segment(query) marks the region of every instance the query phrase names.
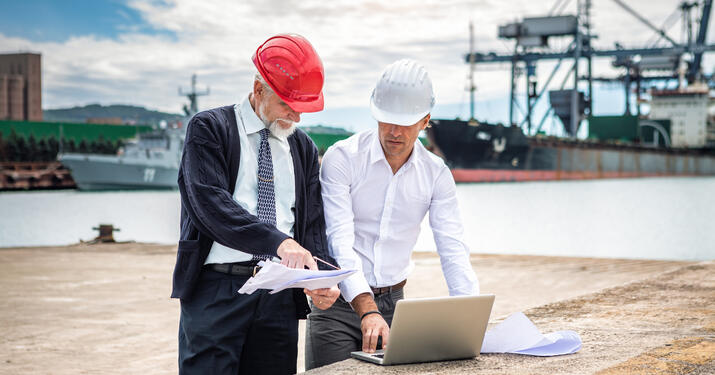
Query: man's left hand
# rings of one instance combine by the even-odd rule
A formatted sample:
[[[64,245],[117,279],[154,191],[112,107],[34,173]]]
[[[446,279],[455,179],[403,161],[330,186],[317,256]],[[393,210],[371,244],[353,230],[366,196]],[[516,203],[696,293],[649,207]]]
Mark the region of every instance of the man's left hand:
[[[340,295],[340,291],[337,286],[334,286],[330,288],[325,288],[312,290],[304,289],[305,294],[311,297],[314,305],[320,309],[323,310],[330,308]]]

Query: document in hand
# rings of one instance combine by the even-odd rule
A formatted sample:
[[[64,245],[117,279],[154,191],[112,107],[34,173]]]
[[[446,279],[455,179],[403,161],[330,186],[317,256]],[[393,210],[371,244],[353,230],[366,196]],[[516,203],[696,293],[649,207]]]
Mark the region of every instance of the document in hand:
[[[262,261],[258,263],[262,268],[256,275],[248,279],[238,292],[244,294],[250,294],[259,289],[270,289],[273,294],[288,288],[306,288],[310,290],[322,288],[328,288],[335,285],[357,271],[353,269],[345,269],[324,271],[289,268],[279,263]]]
[[[575,331],[558,331],[543,335],[538,329],[523,313],[519,312],[511,315],[500,324],[486,332],[480,353],[511,353],[538,356],[550,356],[571,354],[580,350],[582,342],[580,337]]]

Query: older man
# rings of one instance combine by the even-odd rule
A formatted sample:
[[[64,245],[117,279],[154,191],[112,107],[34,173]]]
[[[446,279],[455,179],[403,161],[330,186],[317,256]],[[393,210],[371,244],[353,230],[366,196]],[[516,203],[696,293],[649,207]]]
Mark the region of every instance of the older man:
[[[340,284],[342,296],[329,310],[313,312],[309,317],[306,344],[306,367],[310,369],[348,358],[351,351],[374,352],[381,337],[383,347],[388,344],[389,330],[396,302],[403,297],[403,287],[413,267],[410,257],[419,233],[422,220],[427,212],[450,295],[479,294],[479,285],[469,261],[469,251],[462,239],[463,228],[460,220],[454,180],[443,161],[425,149],[418,140],[418,134],[428,126],[434,99],[431,81],[424,67],[412,60],[400,60],[387,67],[376,84],[371,97],[371,111],[378,124],[378,129],[357,134],[332,146],[324,155],[320,175],[330,251],[342,267],[361,270]]]
[[[174,273],[172,297],[182,299],[179,333],[179,373],[184,374],[291,374],[296,372],[298,318],[305,318],[309,308],[303,291],[291,289],[272,295],[259,291],[250,295],[241,295],[236,292],[256,271],[258,261],[278,257],[287,267],[316,269],[313,255],[328,258],[318,176],[319,170],[317,149],[309,137],[295,126],[303,112],[315,112],[323,109],[323,66],[317,53],[306,39],[297,35],[278,35],[269,39],[256,50],[253,61],[257,69],[252,91],[238,104],[205,111],[194,116],[188,125],[178,181],[181,195],[181,236]],[[328,308],[339,294],[337,288],[307,291],[318,308]]]

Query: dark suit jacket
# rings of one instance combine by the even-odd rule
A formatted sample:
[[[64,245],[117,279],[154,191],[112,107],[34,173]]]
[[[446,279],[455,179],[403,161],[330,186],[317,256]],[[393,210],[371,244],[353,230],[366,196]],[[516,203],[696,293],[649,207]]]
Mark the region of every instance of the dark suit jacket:
[[[289,236],[281,232],[273,225],[264,223],[241,207],[233,198],[240,160],[240,145],[235,114],[233,106],[226,106],[198,113],[191,120],[188,125],[178,179],[178,183],[181,196],[181,230],[176,263],[173,276],[172,298],[190,299],[204,262],[214,241],[231,248],[237,248],[249,253],[275,255],[278,245]],[[304,131],[298,129],[288,140],[294,165],[295,183],[295,210],[294,239],[316,256],[334,263],[329,257],[319,180],[319,164],[317,148]],[[294,289],[298,318],[304,318],[310,310],[302,290]]]

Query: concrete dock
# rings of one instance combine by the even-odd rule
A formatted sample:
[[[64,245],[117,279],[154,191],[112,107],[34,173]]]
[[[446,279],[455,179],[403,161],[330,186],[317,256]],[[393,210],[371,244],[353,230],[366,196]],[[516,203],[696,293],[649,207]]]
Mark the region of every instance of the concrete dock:
[[[305,374],[554,374],[715,374],[715,263],[709,262],[686,266],[639,281],[528,309],[524,312],[544,333],[567,329],[579,332],[583,342],[581,351],[572,355],[549,357],[536,357],[508,354],[489,354],[470,360],[382,367],[351,359],[310,371]],[[502,319],[492,319],[496,323]]]
[[[398,374],[402,373],[461,374],[481,373],[538,374],[564,373],[647,374],[715,373],[715,264],[711,262],[685,262],[474,254],[471,258],[483,292],[497,295],[490,323],[498,323],[512,312],[523,311],[544,333],[567,329],[577,331],[583,340],[583,349],[575,355],[545,358],[498,354],[481,356],[472,360],[385,367],[349,360],[308,372],[312,374]],[[37,248],[0,249],[0,374],[121,374],[134,373],[177,374],[176,349],[179,303],[169,298],[176,246],[131,243]],[[436,254],[415,253],[416,268],[405,289],[407,298],[445,295],[447,291]],[[298,369],[302,368],[302,331]]]

